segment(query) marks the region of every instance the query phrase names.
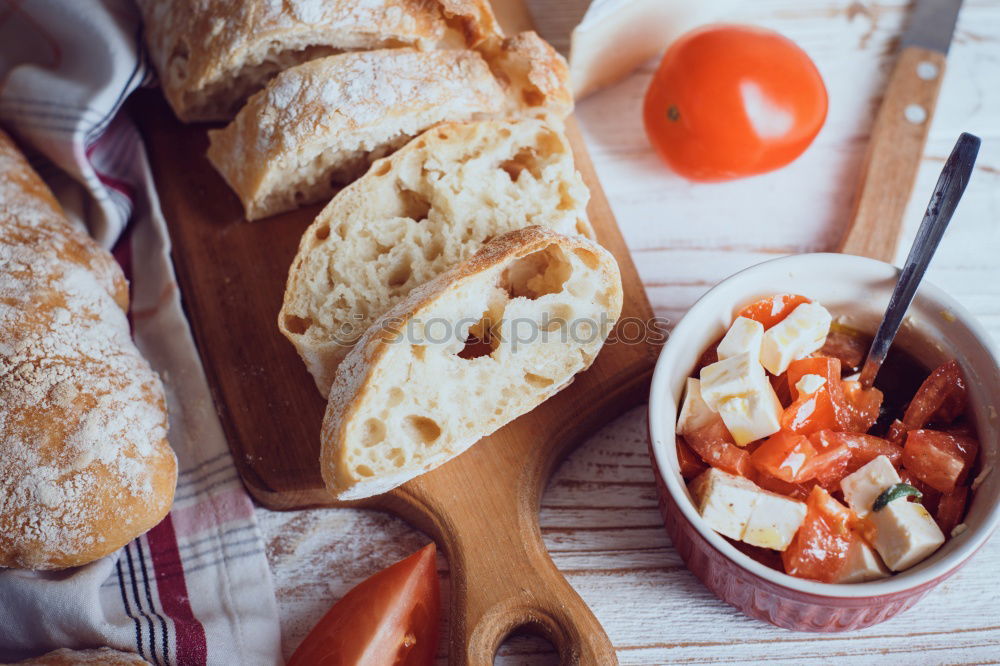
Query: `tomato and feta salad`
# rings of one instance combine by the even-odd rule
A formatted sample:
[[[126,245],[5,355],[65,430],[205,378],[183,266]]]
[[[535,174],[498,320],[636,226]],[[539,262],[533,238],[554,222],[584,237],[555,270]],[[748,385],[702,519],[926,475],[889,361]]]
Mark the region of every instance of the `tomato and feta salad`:
[[[752,303],[739,311],[726,334],[703,354],[686,386],[677,424],[677,452],[680,471],[702,520],[756,560],[795,576],[830,583],[851,583],[875,580],[912,567],[935,552],[949,537],[961,530],[980,445],[967,414],[967,393],[962,369],[952,360],[929,373],[902,350],[892,350],[874,387],[867,389],[851,378],[863,361],[870,339],[837,323],[823,306],[800,295],[781,294]]]

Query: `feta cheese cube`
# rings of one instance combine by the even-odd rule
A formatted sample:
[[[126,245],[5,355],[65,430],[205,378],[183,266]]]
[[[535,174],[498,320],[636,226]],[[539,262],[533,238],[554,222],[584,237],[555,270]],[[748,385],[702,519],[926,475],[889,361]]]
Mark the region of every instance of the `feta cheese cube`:
[[[875,551],[865,542],[858,538],[848,550],[844,566],[838,578],[833,582],[840,583],[859,583],[887,577],[892,574],[885,566]]]
[[[815,393],[826,384],[826,378],[815,374],[805,374],[800,379],[795,386],[799,396],[806,396]]]
[[[751,442],[773,434],[779,431],[781,427],[782,406],[773,388],[768,381],[761,390],[750,393],[745,396],[730,398],[719,404],[718,412],[737,445],[744,446]]]
[[[892,464],[886,456],[880,455],[853,473],[841,479],[841,489],[848,504],[860,517],[871,513],[873,504],[880,494],[888,488],[902,481]]]
[[[904,497],[891,502],[879,511],[870,513],[869,517],[876,529],[874,545],[886,565],[894,571],[900,571],[910,568],[929,556],[944,543],[945,537],[932,517],[921,504],[909,501]]]
[[[738,540],[742,537],[760,490],[756,485],[744,478],[726,473],[715,468],[710,468],[691,482],[690,488],[696,508],[701,516],[711,528],[727,537]]]
[[[723,360],[745,352],[749,353],[753,362],[759,362],[761,345],[764,332],[763,326],[760,322],[744,317],[737,317],[717,347],[718,359]]]
[[[716,418],[716,414],[705,402],[702,398],[700,380],[693,378],[687,378],[684,397],[677,424],[677,432],[682,435],[706,425]]]
[[[752,510],[741,540],[752,545],[782,551],[787,549],[806,516],[806,506],[803,502],[765,491],[760,490],[757,501]]]
[[[744,352],[706,366],[700,371],[701,395],[710,408],[716,410],[722,402],[735,397],[746,397],[750,394],[763,391],[764,387],[770,384],[762,367],[751,356],[749,352]]]
[[[832,320],[830,313],[822,306],[816,303],[803,303],[798,306],[783,320],[766,331],[762,339],[760,361],[767,370],[777,376],[786,371],[791,362],[805,357],[821,348],[825,342]]]

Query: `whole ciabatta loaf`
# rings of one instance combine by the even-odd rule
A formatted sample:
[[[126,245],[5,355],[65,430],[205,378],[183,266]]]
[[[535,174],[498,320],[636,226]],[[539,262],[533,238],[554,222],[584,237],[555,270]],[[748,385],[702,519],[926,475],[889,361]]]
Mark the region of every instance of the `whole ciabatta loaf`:
[[[69,224],[55,199],[6,135],[0,132],[0,423],[0,567],[54,569],[80,565],[109,554],[159,522],[171,506],[176,480],[176,459],[165,439],[167,424],[164,396],[160,381],[132,343],[126,314],[129,289],[115,261],[86,235]]]
[[[531,226],[494,239],[471,258],[421,287],[372,325],[338,369],[330,394],[322,431],[321,470],[328,489],[340,499],[356,499],[383,493],[459,455],[474,443],[558,392],[593,361],[622,308],[622,288],[617,264],[609,252],[580,236],[566,236]]]
[[[353,0],[138,0],[143,15],[146,41],[167,99],[182,121],[229,120],[250,95],[263,87],[268,79],[283,69],[309,60],[346,51],[408,46],[424,49],[443,47],[472,47],[499,32],[487,0],[380,0],[376,2]]]
[[[485,240],[528,225],[540,225],[559,232],[594,237],[585,212],[589,194],[574,166],[570,146],[558,125],[534,119],[518,121],[490,121],[444,124],[424,133],[391,156],[378,161],[364,176],[343,190],[330,202],[306,231],[290,270],[278,323],[280,330],[295,346],[325,398],[337,366],[367,327],[416,287],[432,279],[455,264],[472,256]]]
[[[337,187],[358,178],[375,159],[385,156],[437,122],[550,114],[562,118],[572,109],[572,99],[566,87],[566,66],[562,58],[534,33],[524,33],[507,40],[489,40],[478,50],[439,50],[389,49],[341,54],[311,61],[282,72],[250,100],[225,129],[211,130],[208,157],[242,201],[247,219],[253,220],[331,197]]]

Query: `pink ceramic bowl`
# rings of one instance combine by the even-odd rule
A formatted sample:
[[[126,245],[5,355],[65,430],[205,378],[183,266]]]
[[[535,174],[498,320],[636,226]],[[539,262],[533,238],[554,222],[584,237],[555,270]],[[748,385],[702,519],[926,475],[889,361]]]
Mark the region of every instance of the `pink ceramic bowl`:
[[[877,624],[912,606],[934,587],[960,569],[993,533],[1000,521],[1000,470],[986,475],[974,495],[966,519],[967,531],[947,541],[934,555],[913,568],[883,580],[856,584],[825,584],[793,577],[760,564],[738,550],[701,521],[678,470],[674,428],[683,385],[703,351],[723,334],[738,308],[759,298],[779,293],[796,292],[820,302],[845,324],[873,333],[885,309],[899,269],[876,260],[840,254],[808,254],[780,258],[749,268],[720,283],[697,302],[674,329],[659,358],[652,381],[649,405],[650,449],[660,497],[660,506],[670,538],[690,569],[716,596],[754,617],[788,629],[811,631],[845,631]],[[950,358],[958,360],[966,375],[981,443],[984,470],[993,468],[1000,453],[1000,371],[993,341],[966,311],[940,290],[924,282],[895,341],[931,367]]]

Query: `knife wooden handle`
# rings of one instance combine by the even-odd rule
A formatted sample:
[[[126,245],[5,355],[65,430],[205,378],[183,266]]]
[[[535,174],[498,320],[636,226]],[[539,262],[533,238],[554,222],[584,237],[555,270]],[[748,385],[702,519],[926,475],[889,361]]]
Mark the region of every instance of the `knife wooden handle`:
[[[901,53],[892,71],[881,106],[875,120],[864,163],[861,182],[851,222],[839,246],[839,252],[870,257],[892,263],[895,256],[905,210],[915,181],[944,72],[947,57],[942,53],[917,47],[907,47]]]

